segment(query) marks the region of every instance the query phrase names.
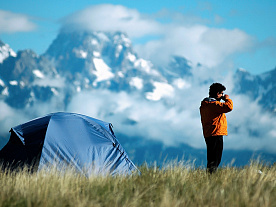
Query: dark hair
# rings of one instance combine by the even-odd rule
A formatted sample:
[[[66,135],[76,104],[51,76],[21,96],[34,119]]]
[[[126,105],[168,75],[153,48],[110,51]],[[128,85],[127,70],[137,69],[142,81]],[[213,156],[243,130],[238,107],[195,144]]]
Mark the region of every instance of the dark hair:
[[[219,93],[226,90],[226,87],[220,83],[214,83],[210,86],[209,91],[209,97],[215,98],[217,97],[217,93]]]

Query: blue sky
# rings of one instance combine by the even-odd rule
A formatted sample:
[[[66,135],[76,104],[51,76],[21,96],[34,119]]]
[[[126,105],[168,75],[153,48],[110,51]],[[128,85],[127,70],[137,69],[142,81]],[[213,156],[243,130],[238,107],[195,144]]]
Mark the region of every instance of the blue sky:
[[[252,73],[257,74],[274,69],[276,65],[276,1],[270,0],[258,1],[254,0],[232,1],[195,1],[141,0],[137,1],[131,0],[103,1],[75,0],[59,1],[55,0],[41,1],[21,0],[5,1],[0,2],[0,39],[11,46],[15,51],[26,49],[32,49],[38,54],[43,54],[57,35],[61,26],[74,27],[78,25],[93,30],[125,30],[131,39],[135,49],[141,57],[147,58],[156,63],[172,54],[184,56],[195,63],[199,62],[211,68],[222,68],[235,71],[239,66]],[[128,23],[125,22],[128,16]]]

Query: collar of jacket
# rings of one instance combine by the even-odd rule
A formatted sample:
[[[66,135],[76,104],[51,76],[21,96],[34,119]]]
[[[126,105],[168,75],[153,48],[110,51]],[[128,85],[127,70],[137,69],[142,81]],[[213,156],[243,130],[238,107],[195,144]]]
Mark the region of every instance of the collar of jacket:
[[[206,101],[211,102],[217,101],[215,98],[207,97],[202,101]]]

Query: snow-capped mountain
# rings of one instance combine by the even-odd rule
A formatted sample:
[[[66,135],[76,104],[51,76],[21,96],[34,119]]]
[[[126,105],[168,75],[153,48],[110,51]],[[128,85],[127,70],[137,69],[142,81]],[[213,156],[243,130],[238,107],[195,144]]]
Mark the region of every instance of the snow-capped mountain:
[[[19,51],[16,56],[12,54],[6,58],[0,66],[0,90],[1,98],[5,100],[6,103],[12,107],[17,108],[25,108],[37,101],[47,101],[51,99],[57,92],[57,87],[52,87],[50,83],[45,80],[52,80],[59,77],[59,76],[55,70],[55,68],[49,61],[49,60],[42,56],[40,57],[30,50],[26,50],[24,51]]]
[[[195,85],[196,79],[195,75],[202,66],[195,68],[191,62],[184,57],[176,56],[171,57],[169,64],[158,68],[149,60],[142,59],[134,50],[131,41],[124,32],[69,32],[61,31],[45,53],[39,56],[29,49],[15,53],[7,44],[0,42],[0,104],[10,110],[14,110],[15,115],[19,110],[28,113],[28,119],[44,115],[47,110],[33,110],[49,104],[49,112],[71,110],[75,102],[88,102],[88,106],[97,108],[99,116],[117,121],[121,130],[127,128],[127,134],[120,133],[126,149],[133,150],[134,160],[144,159],[144,157],[151,157],[150,149],[156,148],[155,158],[159,156],[159,151],[167,152],[179,157],[183,156],[182,152],[189,152],[192,158],[196,157],[202,159],[206,158],[201,149],[197,150],[187,144],[191,145],[196,141],[192,136],[201,137],[200,129],[193,122],[200,123],[198,115],[198,106],[192,106],[200,103],[200,98],[195,97],[201,92],[201,83],[206,87],[212,80],[198,80],[199,87]],[[260,75],[252,75],[246,71],[240,69],[233,76],[235,86],[234,90],[235,94],[245,94],[253,100],[257,100],[266,110],[275,115],[276,101],[276,84],[275,77],[276,69]],[[161,141],[155,139],[162,136],[176,144],[180,142],[179,147],[174,146],[168,147]],[[231,132],[238,132],[245,128],[233,125]],[[92,94],[89,102],[87,97],[80,94]],[[153,142],[142,141],[153,137]],[[147,129],[153,125],[156,125],[153,130]],[[183,121],[187,126],[183,132]],[[270,131],[272,139],[275,132]],[[148,138],[142,135],[148,132]],[[248,160],[251,154],[247,151]],[[276,160],[274,154],[271,160]],[[101,113],[102,107],[105,114]],[[1,123],[6,120],[0,119]]]
[[[151,62],[138,57],[138,56],[133,50],[130,39],[124,33],[118,32],[111,33],[95,32],[74,32],[68,33],[60,33],[46,52],[44,56],[54,64],[59,74],[66,78],[67,81],[74,83],[75,91],[78,91],[90,89],[104,88],[117,91],[138,91],[145,94],[148,99],[159,100],[162,96],[166,96],[166,93],[162,94],[158,93],[160,87],[170,90],[171,88],[167,81]]]
[[[0,63],[4,63],[3,62],[7,57],[11,56],[16,57],[16,53],[12,50],[8,44],[4,44],[0,39]]]
[[[258,75],[253,75],[243,69],[239,69],[236,71],[235,78],[235,91],[236,93],[245,94],[251,98],[253,100],[258,100],[259,103],[267,110],[276,113],[276,67],[274,70]]]
[[[0,89],[1,97],[11,106],[17,108],[24,108],[36,101],[47,101],[56,96],[64,98],[64,106],[69,98],[75,93],[85,90],[101,88],[118,91],[140,91],[149,99],[158,100],[167,93],[162,93],[161,88],[166,88],[171,89],[166,80],[153,66],[150,61],[139,58],[134,52],[131,45],[131,41],[127,38],[125,34],[119,32],[115,33],[104,33],[100,32],[88,33],[60,33],[44,55],[39,56],[30,50],[20,51],[16,54],[11,52],[5,53],[5,58],[0,66]],[[4,44],[2,44],[3,51],[13,51]],[[60,84],[53,84],[55,79]]]

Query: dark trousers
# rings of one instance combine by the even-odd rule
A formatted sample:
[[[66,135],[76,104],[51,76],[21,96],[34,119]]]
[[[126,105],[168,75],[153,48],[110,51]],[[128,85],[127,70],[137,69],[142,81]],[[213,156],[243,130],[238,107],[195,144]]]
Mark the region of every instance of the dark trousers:
[[[213,137],[209,137],[205,138],[206,145],[207,147],[207,172],[212,173],[216,171],[221,161],[222,154],[223,148],[223,136],[211,136]]]

